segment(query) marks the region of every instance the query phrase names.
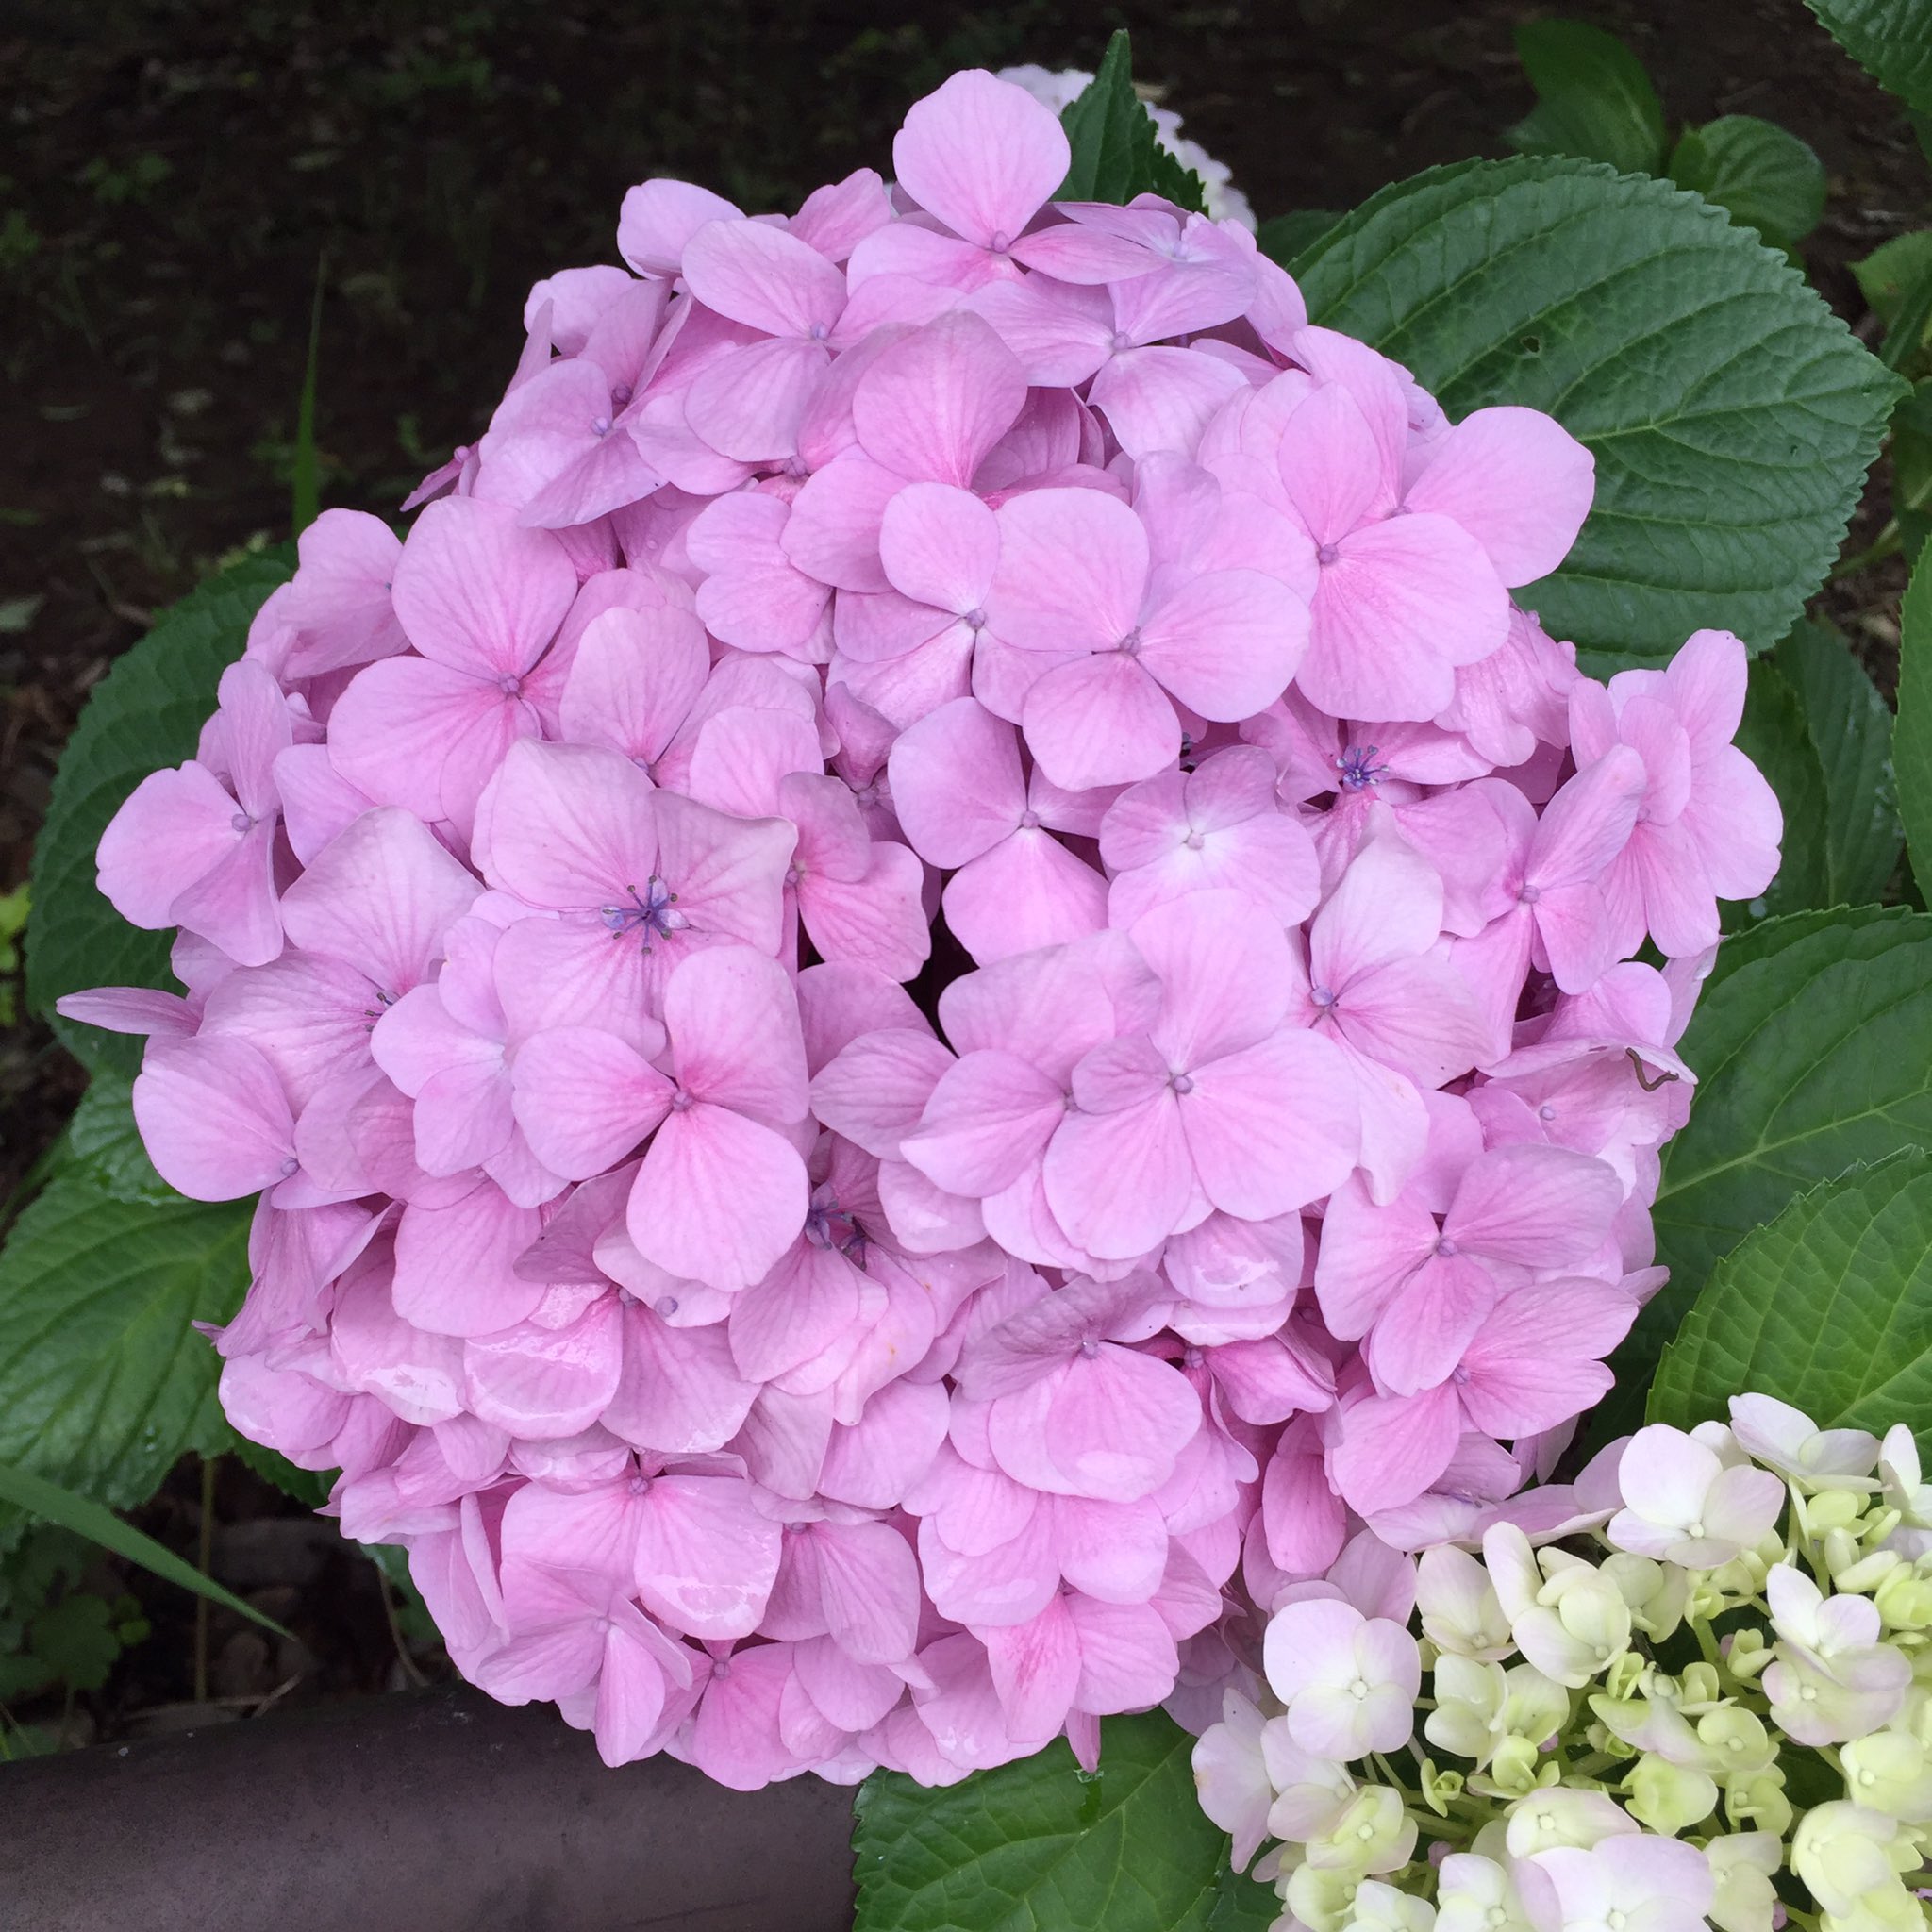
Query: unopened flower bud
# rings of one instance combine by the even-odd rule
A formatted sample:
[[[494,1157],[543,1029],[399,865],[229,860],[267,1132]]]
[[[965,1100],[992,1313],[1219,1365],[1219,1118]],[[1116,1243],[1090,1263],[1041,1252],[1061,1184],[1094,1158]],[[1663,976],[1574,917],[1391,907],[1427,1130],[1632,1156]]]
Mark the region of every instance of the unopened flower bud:
[[[1688,1714],[1695,1715],[1716,1707],[1723,1702],[1722,1683],[1715,1666],[1700,1661],[1686,1666],[1678,1680],[1677,1707]]]
[[[1774,1766],[1767,1770],[1727,1782],[1724,1796],[1725,1814],[1735,1825],[1744,1829],[1757,1828],[1782,1838],[1790,1825],[1794,1811],[1785,1793],[1785,1774]]]
[[[1887,1630],[1894,1632],[1917,1632],[1932,1626],[1932,1579],[1921,1574],[1916,1564],[1893,1568],[1879,1582],[1872,1596]]]
[[[1804,1506],[1807,1524],[1813,1536],[1828,1536],[1844,1531],[1863,1514],[1865,1498],[1848,1490],[1827,1490],[1807,1497]]]
[[[1702,1772],[1674,1765],[1652,1753],[1641,1756],[1626,1778],[1627,1808],[1640,1822],[1659,1833],[1671,1837],[1707,1817],[1715,1807],[1719,1791],[1713,1779]]]
[[[1542,1765],[1538,1748],[1522,1737],[1511,1737],[1504,1740],[1495,1752],[1487,1769],[1490,1781],[1501,1791],[1510,1796],[1524,1796],[1538,1789]]]
[[[1462,1795],[1465,1783],[1463,1774],[1453,1769],[1440,1770],[1431,1759],[1425,1757],[1422,1762],[1421,1793],[1425,1803],[1440,1816],[1447,1816],[1449,1803]]]
[[[1743,1626],[1725,1638],[1724,1651],[1726,1667],[1733,1675],[1746,1682],[1751,1681],[1772,1661],[1774,1654],[1764,1631],[1757,1626]]]
[[[1319,1867],[1311,1859],[1295,1869],[1282,1893],[1291,1914],[1312,1932],[1341,1932],[1347,1923],[1363,1875],[1357,1871]]]

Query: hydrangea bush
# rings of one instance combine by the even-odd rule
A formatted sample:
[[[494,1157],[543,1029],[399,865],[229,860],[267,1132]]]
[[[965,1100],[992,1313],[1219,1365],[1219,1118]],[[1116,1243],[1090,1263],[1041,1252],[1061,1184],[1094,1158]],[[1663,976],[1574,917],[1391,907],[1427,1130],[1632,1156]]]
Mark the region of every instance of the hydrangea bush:
[[[1841,529],[1897,384],[1746,234],[1697,199],[1568,160],[1449,170],[1379,195],[1296,260],[1276,261],[1221,170],[1183,146],[1127,85],[1124,36],[1097,76],[958,73],[917,104],[892,147],[789,216],[746,214],[707,189],[647,180],[624,200],[622,265],[561,268],[531,291],[525,343],[487,430],[424,481],[403,526],[335,508],[239,606],[245,649],[189,628],[142,648],[205,664],[164,705],[202,718],[161,763],[129,676],[53,821],[125,925],[74,921],[73,957],[29,956],[102,1077],[74,1136],[85,1177],[49,1190],[26,1249],[49,1292],[142,1213],[242,1244],[246,1296],[197,1291],[228,1424],[287,1476],[320,1472],[346,1534],[401,1549],[452,1658],[512,1704],[548,1699],[615,1765],[663,1751],[754,1790],[776,1778],[867,1781],[858,1807],[862,1924],[917,1932],[990,1923],[988,1898],[1113,1932],[1906,1924],[1926,1744],[1915,1267],[1932,1242],[1932,920],[1879,908],[1900,833],[1883,787],[1890,717],[1838,646],[1781,636]],[[1014,1848],[1073,1846],[1047,1909]],[[107,1032],[145,1037],[127,1103]],[[164,976],[125,927],[175,935]]]
[[[531,293],[528,348],[482,440],[425,483],[406,541],[366,512],[330,510],[304,534],[294,579],[265,603],[192,760],[143,782],[101,841],[100,889],[135,924],[176,927],[181,996],[109,991],[67,999],[66,1014],[150,1035],[133,1110],[160,1175],[192,1199],[258,1195],[248,1302],[219,1338],[229,1419],[302,1467],[341,1470],[330,1503],[353,1537],[402,1542],[461,1670],[503,1699],[554,1698],[614,1763],[668,1747],[730,1785],[889,1767],[943,1783],[1067,1737],[1091,1766],[1102,1715],[1206,1695],[1230,1670],[1225,1597],[1327,1568],[1357,1518],[1407,1548],[1471,1490],[1500,1500],[1559,1447],[1657,1276],[1646,1213],[1692,1077],[1675,1052],[1727,898],[1758,894],[1777,867],[1778,801],[1733,740],[1746,694],[1743,645],[1706,629],[1662,669],[1593,681],[1509,594],[1559,564],[1591,503],[1592,458],[1547,415],[1506,406],[1452,421],[1397,364],[1307,317],[1246,230],[1144,194],[1127,206],[1049,200],[1071,164],[1060,122],[1018,85],[971,71],[912,108],[894,146],[896,192],[864,170],[777,221],[659,179],[625,198],[616,267],[560,271]]]
[[[1448,1925],[1541,1932],[1596,1925],[1771,1932],[1794,1916],[1835,1932],[1914,1932],[1926,1891],[1908,1889],[1932,1841],[1932,1684],[1925,1668],[1932,1618],[1932,1503],[1911,1430],[1820,1429],[1791,1405],[1750,1394],[1730,1403],[1731,1424],[1650,1425],[1600,1457],[1524,1526],[1502,1517],[1436,1542],[1412,1563],[1363,1537],[1323,1579],[1291,1586],[1266,1626],[1264,1688],[1224,1691],[1224,1715],[1192,1754],[1201,1797],[1244,1865],[1267,1838],[1285,1840],[1256,1865],[1307,1932]],[[1789,1868],[1818,1916],[1781,1905],[1772,1879]]]

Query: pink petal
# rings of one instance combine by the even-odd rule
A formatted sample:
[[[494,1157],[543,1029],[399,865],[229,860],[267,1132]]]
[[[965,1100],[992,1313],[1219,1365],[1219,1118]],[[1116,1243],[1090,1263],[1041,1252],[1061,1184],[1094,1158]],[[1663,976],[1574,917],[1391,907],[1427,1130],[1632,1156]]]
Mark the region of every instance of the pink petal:
[[[1079,1636],[1081,1669],[1074,1697],[1080,1708],[1102,1716],[1145,1707],[1170,1693],[1180,1666],[1174,1639],[1157,1609],[1150,1605],[1118,1605],[1074,1596],[1065,1600]]]
[[[617,239],[619,251],[638,273],[669,277],[678,274],[684,250],[692,236],[708,222],[741,216],[737,207],[709,191],[683,181],[657,178],[627,190],[621,209]]]
[[[981,1635],[1003,1713],[1015,1740],[1024,1744],[1049,1740],[1064,1724],[1080,1679],[1080,1642],[1065,1597],[1057,1597],[1026,1623],[988,1628]]]
[[[207,767],[192,760],[176,769],[158,771],[146,776],[120,808],[103,834],[97,855],[99,890],[130,923],[155,930],[176,924],[172,909],[175,900],[233,852],[242,835],[236,828],[237,801]]]
[[[1555,570],[1572,546],[1592,502],[1594,458],[1552,417],[1538,409],[1505,407],[1477,409],[1430,446],[1423,472],[1407,488],[1403,500],[1411,511],[1439,512],[1457,522],[1482,545],[1506,587],[1528,584]]]
[[[945,888],[942,901],[949,930],[981,965],[1105,929],[1108,918],[1108,887],[1099,874],[1041,827],[1021,829],[957,872]]]
[[[1013,424],[1025,401],[1026,383],[1018,364],[986,322],[967,311],[956,311],[938,318],[886,350],[863,375],[853,396],[853,419],[860,444],[871,458],[906,478],[969,486],[981,460]]]
[[[1288,1028],[1231,1056],[1193,1066],[1193,1090],[1178,1102],[1179,1122],[1202,1189],[1217,1208],[1245,1220],[1262,1220],[1301,1208],[1331,1192],[1353,1171],[1358,1152],[1358,1108],[1340,1055],[1330,1043],[1302,1029]]]
[[[1491,1150],[1466,1172],[1443,1225],[1443,1233],[1463,1246],[1491,1258],[1546,1270],[1585,1258],[1605,1240],[1624,1191],[1612,1170],[1604,1162],[1565,1148],[1527,1143]]]
[[[526,1319],[543,1298],[545,1286],[522,1280],[515,1273],[515,1259],[537,1238],[541,1226],[537,1211],[516,1207],[494,1185],[485,1182],[449,1207],[406,1206],[396,1232],[393,1294],[397,1313],[417,1327],[432,1333],[458,1336],[484,1335]]]
[[[796,1001],[788,974],[777,962],[743,946],[718,946],[692,955],[671,974],[664,995],[664,1012],[677,1081],[689,1098],[734,1109],[777,1125],[803,1120],[808,1108],[808,1077]]]
[[[803,1227],[809,1194],[805,1167],[793,1146],[772,1129],[722,1107],[698,1102],[683,1112],[673,1112],[658,1131],[634,1186],[627,1210],[628,1230],[641,1252],[674,1274],[703,1281],[727,1292],[747,1287],[764,1276]]]
[[[930,863],[946,868],[959,867],[986,852],[1018,828],[1027,805],[1015,732],[971,698],[960,698],[932,712],[902,733],[892,747],[889,766],[894,808],[912,848]]]
[[[275,824],[271,818],[253,824],[227,851],[216,865],[182,891],[172,904],[171,915],[184,929],[208,940],[242,966],[258,966],[272,960],[281,952],[283,932],[274,884]]]
[[[620,1380],[603,1414],[603,1425],[627,1441],[667,1456],[703,1453],[722,1448],[742,1425],[758,1389],[737,1373],[724,1324],[675,1328],[640,1302],[624,1310],[623,1360]]]
[[[1178,756],[1181,737],[1180,721],[1157,681],[1129,656],[1109,651],[1060,665],[1041,677],[1026,694],[1022,720],[1029,749],[1052,782],[1070,791],[1131,782],[1147,777]]]
[[[691,429],[719,453],[749,464],[776,461],[793,453],[806,412],[827,367],[828,352],[816,341],[782,338],[756,342],[724,357],[699,375],[685,395],[685,420]],[[739,231],[774,232],[748,223],[736,225]]]
[[[880,558],[888,579],[903,595],[949,612],[964,613],[983,605],[989,595],[1000,552],[1000,531],[993,511],[968,491],[939,483],[913,483],[887,505],[880,530]]]
[[[1380,1393],[1409,1396],[1441,1382],[1450,1375],[1496,1301],[1496,1282],[1489,1271],[1469,1255],[1438,1255],[1429,1257],[1407,1278],[1370,1333],[1363,1351]]]
[[[1048,1203],[1069,1237],[1091,1254],[1109,1259],[1135,1259],[1155,1250],[1182,1217],[1195,1191],[1194,1172],[1173,1093],[1165,1088],[1139,1107],[1105,1114],[1069,1113],[1044,1156],[1043,1176]]]
[[[1071,160],[1067,139],[1055,116],[1023,89],[977,68],[956,74],[909,109],[892,148],[895,175],[907,193],[958,234],[988,249],[1004,249],[1018,236],[1063,180]]]
[[[1260,711],[1281,695],[1301,660],[1308,631],[1307,608],[1282,582],[1255,571],[1234,570],[1208,573],[1181,585],[1141,626],[1140,658],[1145,669],[1182,702],[1210,720],[1235,721]]]
[[[385,808],[364,813],[316,857],[282,897],[282,920],[293,944],[368,974],[382,991],[394,997],[427,978],[452,929],[479,896],[477,881],[421,824],[403,809]]]
[[[567,1178],[581,1179],[600,1173],[625,1158],[665,1115],[674,1091],[668,1081],[627,1043],[614,1035],[586,1027],[541,1032],[518,1049],[514,1070],[514,1108],[517,1120],[537,1157],[554,1172]]]
[[[702,625],[687,612],[670,608],[641,611],[617,607],[593,618],[579,638],[558,711],[565,737],[574,743],[612,746],[631,758],[649,762],[660,755],[689,712],[711,667]]]
[[[435,662],[485,678],[520,675],[530,668],[560,624],[576,591],[576,575],[561,544],[547,532],[522,528],[510,508],[467,496],[432,502],[420,514],[394,570],[393,594],[396,615],[417,650]]]
[[[1092,1357],[1076,1357],[1052,1396],[1045,1425],[1044,1448],[1078,1495],[1124,1503],[1151,1494],[1171,1474],[1175,1457],[1202,1425],[1201,1403],[1188,1380],[1169,1363],[1105,1343]]]
[[[696,229],[685,243],[680,270],[691,292],[709,308],[771,336],[810,337],[816,328],[828,332],[845,303],[845,276],[816,249],[795,236],[768,224],[726,217]]]
[[[670,1625],[692,1636],[714,1640],[746,1636],[758,1626],[777,1572],[782,1533],[780,1525],[756,1510],[752,1485],[737,1477],[673,1474],[652,1480],[637,1511],[636,1584],[645,1607]]]
[[[885,1523],[826,1524],[811,1532],[817,1550],[822,1603],[829,1635],[848,1656],[860,1662],[892,1663],[910,1657],[917,1638],[921,1597],[919,1567],[911,1547],[894,1528]]]
[[[1191,454],[1216,413],[1247,386],[1242,373],[1226,360],[1196,350],[1169,347],[1144,347],[1116,355],[1096,375],[1088,394],[1092,407],[1104,416],[1122,448],[1137,460],[1167,450]]]
[[[194,1200],[237,1199],[275,1184],[294,1171],[293,1123],[283,1089],[268,1060],[254,1047],[238,1039],[209,1038],[151,1044],[133,1090],[134,1116],[154,1165],[172,1188]]]
[[[555,1329],[529,1321],[464,1342],[464,1396],[470,1412],[521,1439],[557,1439],[576,1434],[597,1421],[615,1391],[621,1366],[621,1328],[618,1298],[614,1291],[599,1297],[575,1322]]]
[[[1460,1409],[1454,1384],[1446,1383],[1415,1396],[1374,1396],[1347,1410],[1340,1444],[1328,1453],[1328,1470],[1335,1486],[1353,1508],[1364,1515],[1409,1502],[1430,1487],[1448,1466],[1459,1434]]]

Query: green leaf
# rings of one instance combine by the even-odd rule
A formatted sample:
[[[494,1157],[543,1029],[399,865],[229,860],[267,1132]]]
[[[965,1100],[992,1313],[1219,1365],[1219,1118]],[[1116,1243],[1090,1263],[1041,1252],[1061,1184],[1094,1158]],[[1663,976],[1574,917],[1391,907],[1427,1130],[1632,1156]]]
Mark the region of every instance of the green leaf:
[[[1226,1871],[1227,1839],[1200,1811],[1191,1771],[1191,1738],[1161,1712],[1105,1720],[1099,1773],[1083,1774],[1063,1740],[1035,1756],[943,1789],[924,1789],[897,1774],[875,1774],[858,1793],[855,1850],[858,1899],[856,1932],[1066,1932],[1074,1927],[1131,1932],[1260,1932],[1280,1910],[1272,1889]]]
[[[326,281],[326,251],[318,260],[303,382],[299,395],[291,482],[291,531],[298,536],[320,515],[320,487],[315,416],[324,294]]]
[[[1890,447],[1892,465],[1892,511],[1899,526],[1901,548],[1907,564],[1915,568],[1927,536],[1932,534],[1932,378],[1921,379],[1892,412]]]
[[[240,1460],[291,1497],[313,1510],[321,1507],[328,1499],[338,1471],[312,1471],[296,1466],[278,1453],[243,1436],[236,1435],[231,1449]]]
[[[1604,162],[1624,173],[1656,174],[1661,165],[1665,142],[1663,107],[1641,62],[1620,39],[1601,29],[1574,21],[1541,19],[1516,28],[1517,52],[1539,100],[1531,114],[1507,133],[1510,143],[1525,154],[1568,156]]]
[[[95,1075],[69,1125],[69,1158],[76,1169],[116,1201],[166,1205],[182,1199],[154,1170],[131,1110],[131,1080],[108,1069]]]
[[[1849,55],[1917,113],[1932,113],[1932,0],[1806,0],[1811,10]]]
[[[1155,192],[1196,212],[1205,209],[1205,190],[1199,177],[1158,143],[1155,125],[1133,88],[1128,33],[1115,31],[1092,83],[1062,111],[1061,121],[1073,153],[1069,172],[1054,198],[1126,204],[1141,192]]]
[[[155,1541],[87,1496],[75,1493],[25,1470],[0,1462],[0,1499],[44,1520],[60,1524],[157,1575],[227,1607],[279,1636],[289,1635],[282,1627]]]
[[[1824,834],[1825,885],[1819,905],[1861,904],[1878,899],[1893,877],[1903,839],[1896,804],[1892,764],[1893,715],[1840,634],[1825,623],[1803,619],[1777,647],[1773,661],[1794,691],[1824,775],[1825,797]]]
[[[192,758],[202,724],[214,708],[219,674],[242,653],[249,623],[268,594],[292,573],[292,549],[286,547],[249,558],[201,587],[162,615],[148,636],[119,658],[90,698],[57,771],[45,824],[36,844],[31,877],[34,912],[26,936],[26,993],[30,1008],[46,1014],[64,993],[104,985],[174,986],[167,969],[170,937],[129,926],[94,888],[94,853],[103,829],[126,797],[151,771]],[[140,1041],[57,1020],[56,1030],[89,1067],[112,1066],[130,1075],[139,1065]]]
[[[124,1647],[113,1626],[113,1612],[105,1598],[83,1591],[67,1595],[35,1618],[30,1636],[31,1650],[56,1678],[79,1690],[101,1690]]]
[[[191,1323],[231,1318],[245,1289],[252,1204],[172,1200],[165,1205],[118,1199],[83,1172],[59,1173],[21,1215],[0,1254],[0,1460],[121,1508],[144,1501],[182,1451],[225,1449],[231,1439],[216,1400],[217,1357]]]
[[[1825,170],[1813,150],[1801,139],[1776,125],[1751,115],[1731,115],[1683,132],[1673,153],[1668,170],[1674,182],[1724,208],[1734,220],[1759,231],[1774,244],[1794,244],[1809,234],[1823,215],[1827,187]]]
[[[1932,1141],[1932,915],[1862,907],[1770,921],[1724,943],[1679,1050],[1700,1077],[1688,1125],[1665,1147],[1661,1183],[1654,1212],[1660,1257],[1673,1270],[1673,1294],[1682,1302],[1747,1232],[1774,1219],[1793,1194],[1858,1162],[1877,1161],[1905,1146]]]
[[[1295,211],[1273,217],[1259,225],[1257,241],[1259,251],[1281,266],[1288,267],[1296,257],[1343,218],[1338,211],[1317,209]]]
[[[1561,569],[1516,593],[1556,635],[1577,641],[1591,671],[1661,662],[1698,626],[1724,625],[1761,650],[1784,636],[1834,558],[1900,387],[1787,263],[1695,196],[1575,160],[1525,158],[1436,169],[1381,192],[1310,246],[1296,270],[1314,319],[1366,340],[1410,369],[1455,417],[1488,404],[1513,403],[1549,410],[1595,454],[1596,506]]]
[[[1850,266],[1867,304],[1888,327],[1895,321],[1908,290],[1932,267],[1932,229],[1921,229],[1896,236]]]
[[[1823,1427],[1864,1427],[1878,1433],[1901,1420],[1922,1434],[1932,1428],[1932,1159],[1914,1150],[1826,1182],[1797,1197],[1769,1224],[1749,1235],[1715,1270],[1659,1365],[1648,1407],[1649,1418],[1684,1427],[1724,1413],[1727,1397],[1743,1390],[1770,1394],[1802,1408]]]
[[[1912,575],[1902,605],[1901,651],[1897,721],[1893,740],[1898,801],[1915,876],[1923,891],[1932,884],[1932,572],[1922,563]]]
[[[1777,913],[1832,905],[1826,847],[1826,785],[1823,769],[1798,694],[1768,656],[1751,663],[1746,705],[1735,742],[1754,762],[1776,792],[1785,820],[1779,870],[1764,895],[1751,902],[1725,902],[1723,908],[1728,931]]]
[[[1896,314],[1880,346],[1880,358],[1886,367],[1901,372],[1917,361],[1932,325],[1932,265],[1926,265],[1904,287]]]

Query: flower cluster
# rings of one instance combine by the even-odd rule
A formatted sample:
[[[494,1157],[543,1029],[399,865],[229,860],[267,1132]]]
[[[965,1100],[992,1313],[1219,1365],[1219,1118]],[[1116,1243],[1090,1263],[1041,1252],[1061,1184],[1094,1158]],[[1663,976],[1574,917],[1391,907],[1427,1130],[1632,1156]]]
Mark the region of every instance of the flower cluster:
[[[1224,1691],[1224,1716],[1195,1745],[1196,1779],[1206,1809],[1233,1835],[1242,1866],[1268,1837],[1284,1840],[1255,1868],[1286,1900],[1278,1930],[1557,1932],[1640,1924],[1653,1932],[1773,1932],[1791,1919],[1833,1932],[1919,1932],[1932,1812],[1932,1504],[1910,1431],[1821,1430],[1789,1404],[1751,1394],[1732,1400],[1730,1425],[1649,1426],[1608,1451],[1534,1522],[1493,1521],[1483,1533],[1429,1546],[1417,1562],[1362,1556],[1285,1593],[1264,1635],[1265,1689]]]
[[[143,782],[101,841],[101,888],[135,924],[175,927],[180,995],[109,990],[65,1002],[69,1014],[152,1036],[133,1105],[160,1174],[196,1198],[260,1197],[246,1304],[219,1338],[231,1420],[305,1468],[341,1470],[330,1505],[355,1538],[403,1542],[460,1669],[503,1699],[555,1698],[613,1762],[668,1747],[731,1785],[891,1765],[941,1782],[1068,1736],[1091,1761],[1101,1714],[1211,1696],[1234,1660],[1219,1631],[1232,1597],[1324,1571],[1360,1520],[1408,1544],[1514,1491],[1610,1379],[1602,1363],[1656,1282],[1647,1210],[1690,1079],[1674,1048],[1718,930],[1717,897],[1760,891],[1776,866],[1777,804],[1731,740],[1744,695],[1740,642],[1704,631],[1666,669],[1593,682],[1509,595],[1560,561],[1591,500],[1591,456],[1544,415],[1495,407],[1453,425],[1401,367],[1322,327],[1244,229],[1158,203],[1053,205],[1069,149],[1055,117],[1019,87],[969,71],[912,108],[895,143],[896,188],[862,170],[780,220],[662,179],[625,198],[617,266],[564,270],[532,290],[526,351],[482,439],[425,482],[406,541],[372,515],[327,511],[226,676],[195,759]]]

